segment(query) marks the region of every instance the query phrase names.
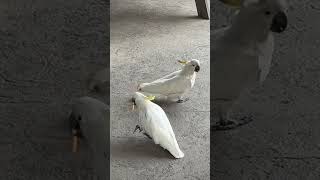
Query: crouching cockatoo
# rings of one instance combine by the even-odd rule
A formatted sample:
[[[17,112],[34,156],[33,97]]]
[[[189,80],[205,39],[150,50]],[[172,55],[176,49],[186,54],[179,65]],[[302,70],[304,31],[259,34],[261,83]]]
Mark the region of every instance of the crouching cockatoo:
[[[154,96],[146,96],[136,91],[132,99],[133,103],[136,105],[139,112],[139,119],[140,125],[137,125],[135,131],[138,129],[144,133],[147,136],[153,140],[155,144],[159,144],[162,147],[167,150],[176,158],[184,158],[184,153],[180,149],[178,144],[174,133],[170,123],[165,113],[161,107],[150,101],[154,99]]]
[[[274,41],[273,32],[280,33],[284,31],[287,27],[286,4],[284,0],[219,0],[226,4],[239,7],[239,12],[236,14],[230,27],[225,28],[218,30],[211,34],[211,39],[213,45],[211,53],[212,60],[211,65],[212,74],[211,85],[213,90],[212,97],[214,110],[219,122],[212,127],[217,130],[230,129],[251,122],[250,118],[244,118],[239,121],[233,121],[229,116],[230,109],[243,91],[253,85],[264,81],[269,71],[271,64],[272,56],[274,48]]]
[[[109,140],[110,136],[109,123],[109,109],[107,105],[100,101],[96,99],[89,97],[82,97],[75,100],[72,104],[72,110],[71,114],[69,118],[74,137],[73,142],[73,151],[76,152],[78,139],[79,137],[83,137],[87,142],[92,152],[93,166],[99,179],[107,179],[109,170]]]
[[[185,98],[187,99],[182,99],[184,94],[194,86],[195,81],[196,77],[196,73],[200,70],[200,64],[199,60],[194,59],[190,61],[177,61],[180,63],[184,65],[182,69],[174,72],[161,78],[149,83],[143,83],[138,86],[138,91],[144,94],[145,95],[151,95],[156,96],[156,99],[162,99],[177,100],[178,104],[179,103],[183,102],[189,99]]]

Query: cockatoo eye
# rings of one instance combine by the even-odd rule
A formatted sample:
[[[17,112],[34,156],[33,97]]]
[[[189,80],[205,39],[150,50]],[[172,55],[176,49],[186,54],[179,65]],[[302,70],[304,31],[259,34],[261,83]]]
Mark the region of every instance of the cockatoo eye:
[[[269,11],[265,11],[265,15],[270,15],[272,13]]]

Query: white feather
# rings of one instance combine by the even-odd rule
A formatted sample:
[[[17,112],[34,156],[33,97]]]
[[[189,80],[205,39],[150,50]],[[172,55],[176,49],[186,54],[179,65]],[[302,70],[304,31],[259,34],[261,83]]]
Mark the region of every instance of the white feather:
[[[153,139],[155,144],[158,144],[165,149],[166,149],[176,158],[180,158],[184,157],[184,153],[180,149],[178,144],[174,133],[170,123],[165,113],[161,107],[154,103],[148,100],[146,100],[144,95],[138,92],[136,92],[134,96],[135,102],[139,110],[139,117],[142,129]]]

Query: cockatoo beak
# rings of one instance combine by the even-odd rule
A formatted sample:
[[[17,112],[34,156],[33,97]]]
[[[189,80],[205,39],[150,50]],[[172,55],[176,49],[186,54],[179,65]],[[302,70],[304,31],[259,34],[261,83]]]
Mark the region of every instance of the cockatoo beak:
[[[135,103],[133,101],[132,106],[132,111],[134,111],[135,107]]]
[[[135,98],[132,98],[131,102],[132,100],[132,106],[131,111],[134,111],[136,103],[135,105]]]
[[[200,70],[200,66],[197,65],[195,68],[195,72],[199,72]]]
[[[72,152],[75,153],[77,152],[78,148],[78,140],[77,131],[73,129],[72,131],[73,135],[72,146]]]
[[[286,15],[284,11],[283,13],[282,11],[278,13],[274,16],[271,27],[270,28],[271,31],[274,32],[279,33],[283,32],[286,28],[288,24],[288,20]]]

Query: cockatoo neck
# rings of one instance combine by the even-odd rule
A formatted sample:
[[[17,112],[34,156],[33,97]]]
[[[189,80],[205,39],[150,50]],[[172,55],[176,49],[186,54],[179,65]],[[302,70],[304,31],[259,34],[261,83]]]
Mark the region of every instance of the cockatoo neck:
[[[143,108],[147,105],[146,104],[150,103],[150,101],[145,99],[146,98],[140,97],[138,98],[136,98],[135,102],[139,108]]]
[[[189,66],[185,65],[181,72],[179,73],[182,75],[189,76],[194,74],[194,68]]]
[[[230,37],[230,40],[237,41],[243,45],[248,44],[256,44],[265,41],[270,33],[271,33],[270,29],[270,25],[263,18],[263,16],[255,16],[255,13],[251,13],[246,11],[240,11],[238,15],[235,18],[228,32],[226,32],[230,34],[226,37]]]

